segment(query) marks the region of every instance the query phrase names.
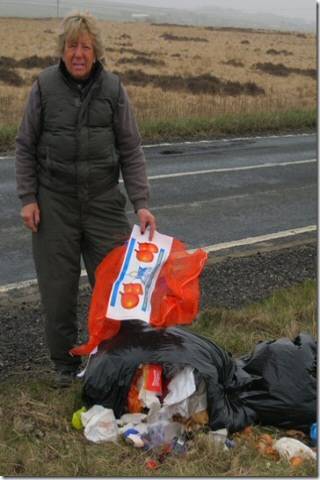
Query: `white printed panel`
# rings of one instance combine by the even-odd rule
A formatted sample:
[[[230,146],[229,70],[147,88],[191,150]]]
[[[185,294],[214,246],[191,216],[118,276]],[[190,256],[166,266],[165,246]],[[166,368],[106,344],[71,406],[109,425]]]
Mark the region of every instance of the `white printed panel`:
[[[117,279],[113,285],[106,313],[107,318],[118,320],[125,320],[138,319],[149,323],[151,312],[151,298],[160,270],[168,258],[172,245],[173,238],[159,233],[155,232],[152,241],[148,241],[149,233],[148,229],[142,236],[139,226],[134,225],[127,247],[125,255],[121,269]]]

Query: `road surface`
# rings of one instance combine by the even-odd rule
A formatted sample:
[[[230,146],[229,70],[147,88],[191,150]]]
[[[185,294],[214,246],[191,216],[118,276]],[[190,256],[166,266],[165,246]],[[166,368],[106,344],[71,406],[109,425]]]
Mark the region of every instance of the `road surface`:
[[[144,146],[151,189],[151,209],[156,216],[159,231],[183,240],[189,248],[197,248],[295,229],[303,229],[317,224],[317,181],[316,136],[311,134],[216,140],[211,141]],[[20,206],[15,193],[14,158],[9,156],[0,158],[0,201],[1,215],[0,238],[0,285],[32,279],[35,275],[31,254],[31,241],[29,232],[23,227],[19,214]],[[128,202],[128,212],[131,223],[136,222],[136,218]]]

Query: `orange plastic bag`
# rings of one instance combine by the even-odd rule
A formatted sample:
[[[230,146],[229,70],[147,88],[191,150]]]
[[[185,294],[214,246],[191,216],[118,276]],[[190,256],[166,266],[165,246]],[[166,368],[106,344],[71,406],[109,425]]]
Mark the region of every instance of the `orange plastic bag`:
[[[187,252],[185,246],[181,241],[174,239],[168,259],[160,271],[151,300],[151,315],[150,324],[156,327],[166,327],[181,324],[191,324],[198,313],[200,296],[199,278],[207,259],[207,253],[200,249],[191,254]],[[126,251],[126,244],[112,250],[99,265],[96,271],[96,280],[89,311],[88,326],[89,342],[70,350],[71,355],[87,355],[104,340],[111,338],[119,332],[122,321],[106,318],[106,312],[112,287],[119,274]]]

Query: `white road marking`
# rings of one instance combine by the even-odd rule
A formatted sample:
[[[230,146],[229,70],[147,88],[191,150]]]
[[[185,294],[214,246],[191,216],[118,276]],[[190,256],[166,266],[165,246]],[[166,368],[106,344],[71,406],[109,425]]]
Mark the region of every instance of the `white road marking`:
[[[214,143],[212,142],[218,143],[219,141],[224,142],[231,142],[244,140],[267,139],[271,138],[273,139],[278,138],[282,138],[306,136],[313,136],[318,135],[315,133],[302,133],[298,134],[274,135],[256,136],[228,138],[221,138],[205,140],[201,140],[177,142],[165,142],[156,144],[152,144],[142,145],[143,148],[149,148],[162,147],[182,145],[188,145],[207,144]],[[14,158],[14,155],[7,155],[5,156],[0,156],[0,160],[4,160],[10,158]]]
[[[250,245],[254,244],[287,237],[311,232],[316,231],[317,227],[316,225],[309,225],[309,226],[277,232],[271,234],[261,235],[262,236],[249,237],[235,241],[222,243],[208,246],[204,247],[200,247],[208,253],[225,249],[233,248],[234,247]],[[193,252],[197,249],[193,249],[188,252]]]
[[[167,174],[163,174],[148,176],[148,180],[155,180],[169,178],[196,175],[215,173],[222,173],[236,171],[242,171],[258,169],[266,168],[279,167],[283,167],[287,166],[314,163],[318,161],[315,159],[309,159],[307,160],[302,160],[286,162],[276,163],[267,163],[255,165],[251,165],[236,167],[232,167],[211,169],[192,171],[180,172]]]
[[[289,137],[310,136],[315,136],[317,133],[303,133],[299,134],[295,134],[277,135],[255,136],[244,137],[228,138],[221,138],[206,140],[195,141],[173,142],[175,143],[165,142],[157,144],[151,144],[143,145],[143,148],[163,147],[166,146],[188,145],[207,144],[220,141],[224,142],[228,142],[244,140],[266,139],[273,138],[285,138]]]
[[[200,247],[208,253],[220,250],[227,249],[239,246],[251,245],[257,243],[268,241],[270,240],[283,238],[291,236],[299,235],[305,233],[316,231],[317,227],[316,225],[309,225],[309,226],[293,229],[287,230],[259,236],[251,237],[230,242],[226,242],[202,247]],[[37,280],[35,279],[25,281],[12,283],[6,285],[0,286],[0,294],[8,292],[14,290],[19,290],[33,286],[37,285]],[[85,270],[81,270],[81,278],[87,275]],[[189,249],[190,250],[187,251],[191,253],[198,249]]]

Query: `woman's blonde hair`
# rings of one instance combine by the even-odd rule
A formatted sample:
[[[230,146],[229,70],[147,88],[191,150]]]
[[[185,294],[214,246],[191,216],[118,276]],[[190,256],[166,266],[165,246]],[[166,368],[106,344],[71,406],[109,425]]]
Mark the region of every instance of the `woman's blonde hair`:
[[[66,40],[69,39],[77,39],[81,33],[88,33],[93,41],[96,58],[101,61],[103,61],[104,55],[104,47],[97,19],[91,14],[88,12],[74,11],[66,15],[60,25],[60,28],[58,34],[58,39],[57,52],[60,57],[62,57],[64,52]]]

